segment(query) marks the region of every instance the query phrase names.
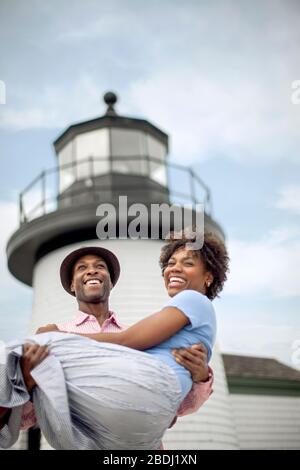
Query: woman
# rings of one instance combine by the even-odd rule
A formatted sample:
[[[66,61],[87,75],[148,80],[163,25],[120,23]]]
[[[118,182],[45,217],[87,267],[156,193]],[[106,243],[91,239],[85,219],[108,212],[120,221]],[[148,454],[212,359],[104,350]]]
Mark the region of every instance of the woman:
[[[49,345],[51,355],[33,371],[38,386],[33,393],[35,410],[39,424],[50,445],[58,449],[158,449],[162,437],[173,418],[181,401],[191,388],[192,382],[189,372],[177,363],[171,353],[172,348],[187,347],[199,341],[206,346],[210,358],[215,336],[215,320],[214,311],[210,301],[222,290],[228,267],[228,257],[223,243],[210,233],[204,236],[204,244],[201,250],[188,250],[185,244],[192,239],[172,239],[163,247],[160,260],[166,287],[171,299],[161,310],[120,333],[99,333],[91,335],[68,335],[60,333],[47,333],[32,337],[31,341]],[[17,396],[22,402],[22,389]],[[12,404],[0,402],[0,406],[8,406]]]

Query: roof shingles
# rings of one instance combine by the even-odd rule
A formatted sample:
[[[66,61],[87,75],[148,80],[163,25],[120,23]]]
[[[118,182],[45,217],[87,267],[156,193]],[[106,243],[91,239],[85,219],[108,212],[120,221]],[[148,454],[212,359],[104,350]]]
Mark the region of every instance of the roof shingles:
[[[226,354],[222,354],[226,375],[230,377],[258,378],[284,380],[291,380],[300,382],[300,370],[298,370],[283,364],[274,359],[257,357]]]

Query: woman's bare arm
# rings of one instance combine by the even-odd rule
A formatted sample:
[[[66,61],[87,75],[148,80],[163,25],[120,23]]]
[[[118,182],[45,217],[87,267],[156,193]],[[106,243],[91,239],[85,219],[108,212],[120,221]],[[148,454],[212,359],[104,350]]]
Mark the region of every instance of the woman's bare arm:
[[[190,322],[188,319],[180,310],[175,307],[166,307],[160,311],[145,318],[122,332],[116,333],[108,333],[82,334],[82,336],[88,337],[100,342],[105,342],[118,344],[139,350],[150,348],[158,344],[172,336]]]

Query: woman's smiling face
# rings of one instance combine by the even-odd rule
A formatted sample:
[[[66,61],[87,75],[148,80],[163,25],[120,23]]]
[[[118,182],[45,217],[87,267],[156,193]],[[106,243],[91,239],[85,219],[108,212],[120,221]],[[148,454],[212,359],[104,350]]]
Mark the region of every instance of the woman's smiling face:
[[[204,264],[199,256],[194,251],[188,250],[184,247],[182,247],[175,251],[169,259],[163,274],[166,288],[170,297],[172,297],[182,290],[195,290],[205,295],[206,293],[206,287],[208,283],[212,283],[213,277],[210,272],[206,271]]]

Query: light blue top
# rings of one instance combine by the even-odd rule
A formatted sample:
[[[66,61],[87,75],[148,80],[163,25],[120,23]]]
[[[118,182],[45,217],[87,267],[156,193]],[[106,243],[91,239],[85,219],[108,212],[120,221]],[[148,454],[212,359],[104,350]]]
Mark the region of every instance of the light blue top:
[[[202,343],[207,348],[208,356],[208,361],[210,360],[216,335],[216,321],[215,312],[211,302],[205,295],[193,290],[184,290],[175,295],[164,307],[172,306],[177,308],[189,319],[189,323],[185,326],[174,335],[158,345],[144,351],[156,357],[169,365],[175,373],[180,382],[182,390],[182,396],[185,397],[192,387],[192,379],[189,371],[177,363],[172,353],[172,349],[177,348],[185,348],[197,343]]]

